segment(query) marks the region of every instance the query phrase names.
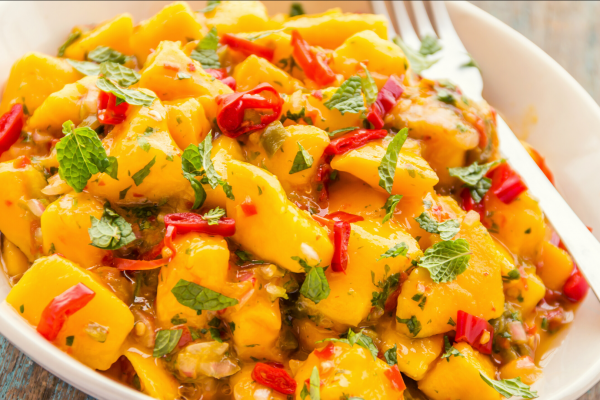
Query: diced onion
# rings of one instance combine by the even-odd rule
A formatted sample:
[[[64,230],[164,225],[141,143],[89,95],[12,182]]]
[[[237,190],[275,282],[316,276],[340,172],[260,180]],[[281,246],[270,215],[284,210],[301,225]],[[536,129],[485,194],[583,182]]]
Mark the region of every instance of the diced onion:
[[[508,324],[508,329],[511,336],[511,341],[514,343],[521,344],[526,343],[527,339],[527,335],[524,328],[522,323],[519,321],[513,321]]]
[[[49,184],[40,191],[44,194],[51,196],[55,195],[59,195],[71,192],[73,190],[66,182],[62,180],[58,174],[56,174],[48,179]]]
[[[43,213],[45,211],[45,207],[43,203],[39,200],[35,199],[31,199],[25,201],[26,204],[29,209],[35,216],[40,217]]]
[[[238,372],[240,368],[228,355],[229,344],[215,341],[210,342],[194,343],[186,347],[183,351],[178,354],[177,361],[177,366],[181,375],[190,378],[195,379],[199,374],[219,379],[225,377],[230,376]]]

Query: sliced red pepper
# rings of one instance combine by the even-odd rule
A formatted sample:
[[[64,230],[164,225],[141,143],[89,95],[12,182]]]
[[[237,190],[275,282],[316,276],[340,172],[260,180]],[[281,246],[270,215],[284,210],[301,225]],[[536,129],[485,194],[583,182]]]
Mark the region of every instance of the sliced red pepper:
[[[350,237],[351,227],[350,223],[341,221],[336,221],[334,224],[333,234],[334,238],[334,251],[331,263],[332,270],[336,272],[345,272],[348,262],[348,246]]]
[[[177,345],[177,347],[181,348],[193,341],[192,338],[191,333],[187,325],[183,325],[177,328],[174,327],[173,329],[182,329],[182,334],[179,341]]]
[[[235,233],[235,220],[228,218],[221,218],[217,224],[210,225],[202,216],[192,213],[177,213],[165,215],[164,222],[166,226],[173,226],[177,228],[177,233],[182,233],[195,232],[226,237],[233,236]]]
[[[42,313],[39,323],[36,330],[49,341],[55,340],[67,319],[67,318],[83,308],[94,298],[95,293],[84,284],[78,283],[53,299],[45,308]]]
[[[325,86],[332,83],[335,79],[335,74],[328,65],[325,58],[324,53],[314,53],[312,50],[310,45],[301,36],[299,32],[296,30],[292,32],[291,40],[291,44],[293,48],[293,57],[303,70],[308,78],[314,81],[321,86]]]
[[[397,363],[394,366],[384,371],[384,375],[389,379],[393,388],[398,391],[405,391],[406,387],[400,372]]]
[[[364,221],[364,218],[360,216],[342,211],[337,211],[326,215],[325,218],[330,219],[335,221],[339,221],[351,223],[357,222]]]
[[[563,287],[563,292],[569,301],[575,303],[579,302],[584,299],[589,289],[589,285],[586,280],[581,273],[575,264],[572,275],[569,277]]]
[[[17,141],[20,136],[23,125],[23,105],[18,103],[13,105],[9,111],[0,117],[0,156],[6,151]]]
[[[250,197],[247,197],[241,204],[240,206],[242,210],[246,216],[251,216],[257,214],[257,210]]]
[[[232,49],[240,52],[248,56],[253,54],[266,59],[271,62],[274,54],[274,50],[265,46],[264,46],[243,38],[241,38],[232,34],[226,33],[221,38],[220,43],[228,46]]]
[[[331,360],[335,354],[335,346],[332,342],[328,342],[328,344],[323,348],[319,350],[315,350],[314,353],[320,360]]]
[[[483,224],[486,213],[484,201],[482,201],[480,203],[476,203],[472,197],[469,188],[464,188],[461,193],[462,207],[465,211],[469,211],[473,210],[480,214],[480,220]]]
[[[493,327],[485,320],[467,313],[461,310],[460,309],[457,314],[455,342],[463,341],[469,343],[474,348],[484,354],[491,354],[494,331]]]
[[[365,145],[366,143],[383,138],[388,134],[387,130],[379,129],[357,129],[357,130],[350,132],[339,138],[333,139],[325,149],[324,154],[327,155],[338,155],[343,154],[351,150],[359,148]]]
[[[328,200],[329,196],[329,189],[330,175],[332,171],[329,162],[324,164],[320,164],[318,169],[317,174],[315,181],[321,183],[322,185],[321,191],[319,199],[322,202]]]
[[[205,71],[228,86],[234,91],[236,90],[236,86],[237,86],[235,79],[232,77],[228,76],[226,69],[222,68],[223,69],[206,69]]]
[[[262,385],[269,387],[282,394],[290,395],[295,393],[297,385],[296,381],[283,369],[259,362],[255,366],[251,375],[252,379]]]
[[[122,123],[126,118],[126,112],[128,108],[128,103],[123,102],[118,105],[116,103],[117,97],[113,94],[100,91],[98,102],[98,119],[101,123],[106,124],[114,125]]]
[[[381,129],[384,125],[384,117],[394,106],[403,93],[405,91],[400,79],[393,75],[386,81],[385,84],[379,92],[375,102],[367,115],[367,120],[372,124],[375,129]]]
[[[229,137],[234,138],[239,136],[245,133],[262,129],[272,122],[279,119],[284,101],[276,90],[269,83],[262,83],[253,89],[243,92],[239,92],[226,95],[219,95],[216,99],[218,107],[217,112],[217,123],[224,134]],[[254,119],[248,118],[247,111],[254,111],[257,115]]]
[[[175,226],[167,226],[165,237],[162,243],[171,250],[171,256],[167,258],[163,258],[155,260],[134,260],[119,258],[115,258],[112,262],[115,267],[121,271],[130,270],[149,270],[157,268],[169,263],[176,254],[176,249],[172,242],[176,235],[178,230]],[[155,257],[160,253],[154,247],[150,253],[156,254]],[[142,258],[148,258],[146,255]]]
[[[513,170],[508,163],[502,163],[487,174],[492,177],[492,183],[490,191],[497,196],[499,200],[506,204],[510,204],[515,199],[522,193],[528,189],[518,173]]]

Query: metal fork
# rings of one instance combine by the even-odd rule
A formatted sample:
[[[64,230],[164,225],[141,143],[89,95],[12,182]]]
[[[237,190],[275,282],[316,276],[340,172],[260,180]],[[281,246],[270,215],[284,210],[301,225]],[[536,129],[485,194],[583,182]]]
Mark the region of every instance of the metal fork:
[[[513,169],[518,172],[525,181],[531,194],[537,198],[546,216],[569,251],[597,297],[600,299],[600,244],[589,231],[535,163],[504,120],[498,115],[497,119],[500,150]],[[415,32],[403,1],[392,1],[392,7],[404,42],[410,47],[418,49],[420,45],[419,37],[423,38],[427,35],[438,37],[443,47],[439,53],[440,59],[434,66],[423,72],[423,76],[432,79],[451,79],[469,97],[475,100],[482,99],[483,80],[478,68],[463,68],[465,61],[471,60],[454,28],[443,1],[429,1],[434,19],[435,31],[422,1],[411,1],[412,10],[418,26],[418,34]],[[385,16],[388,20],[388,30],[390,38],[396,36],[384,1],[372,1],[374,11]]]

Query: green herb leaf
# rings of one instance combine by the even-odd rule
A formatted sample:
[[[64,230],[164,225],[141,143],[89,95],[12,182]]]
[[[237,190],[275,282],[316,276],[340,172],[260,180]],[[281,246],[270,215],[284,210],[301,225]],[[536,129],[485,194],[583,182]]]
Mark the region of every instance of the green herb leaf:
[[[174,325],[178,325],[187,323],[187,319],[179,317],[179,314],[177,314],[171,319],[171,323]]]
[[[219,39],[217,35],[217,31],[215,27],[212,27],[208,34],[198,43],[196,49],[192,50],[190,57],[195,60],[201,63],[202,67],[205,69],[217,69],[221,68],[220,60],[216,52],[218,45]]]
[[[311,400],[321,400],[320,395],[320,377],[318,368],[315,366],[312,371],[310,379],[310,388],[309,392]]]
[[[442,240],[446,241],[450,240],[459,232],[460,228],[460,221],[457,219],[450,219],[440,223],[436,220],[431,217],[427,212],[423,212],[420,216],[415,219],[419,224],[422,229],[430,233],[439,234]]]
[[[100,67],[97,63],[84,61],[79,61],[69,59],[65,60],[70,64],[79,72],[87,76],[95,76],[100,74]]]
[[[361,92],[362,83],[360,76],[353,76],[348,79],[342,84],[328,101],[323,104],[329,109],[338,109],[343,115],[347,112],[354,113],[358,113],[366,110]]]
[[[113,161],[108,158],[105,150],[96,132],[92,129],[88,127],[81,127],[73,129],[75,125],[70,121],[63,123],[63,132],[66,135],[56,144],[57,157],[59,164],[59,176],[65,181],[77,192],[81,192],[86,186],[88,181],[94,174],[107,171],[108,168],[115,168],[116,159]]]
[[[472,56],[473,55],[468,54],[469,58],[469,61],[461,65],[462,68],[474,67],[481,71],[481,68]]]
[[[219,207],[210,210],[206,213],[203,215],[203,219],[207,221],[209,225],[217,225],[219,221],[222,217],[226,215],[226,214],[225,210]]]
[[[180,279],[178,283],[173,287],[171,291],[179,303],[192,309],[197,311],[206,310],[217,311],[238,304],[237,300],[218,293],[195,283]]]
[[[457,357],[463,357],[464,359],[464,355],[450,344],[449,340],[447,336],[444,336],[444,345],[445,351],[443,355],[442,354],[441,359],[446,359],[449,363],[451,355],[452,356]]]
[[[342,133],[353,131],[361,128],[357,127],[346,127],[348,128],[344,128],[336,130],[332,132],[327,132],[330,137],[335,137],[337,134]]]
[[[514,396],[519,396],[525,399],[533,399],[538,397],[537,391],[531,390],[530,386],[523,383],[520,377],[513,379],[507,379],[498,381],[489,378],[484,374],[480,370],[480,376],[488,385],[494,389],[504,397],[508,399]]]
[[[154,165],[156,160],[156,156],[154,156],[154,158],[145,166],[140,170],[133,175],[132,178],[133,179],[136,186],[139,186],[143,181],[150,173],[150,168]]]
[[[138,90],[122,88],[118,86],[113,82],[105,78],[102,77],[97,80],[96,85],[99,89],[105,92],[114,94],[117,98],[117,105],[123,102],[133,105],[138,105],[147,107],[151,106],[155,99],[157,97],[150,95]]]
[[[107,62],[114,62],[120,64],[124,64],[128,60],[127,56],[109,47],[103,46],[98,46],[87,54],[87,59],[93,61],[100,63]]]
[[[299,142],[297,142],[299,149],[294,159],[292,167],[288,174],[293,174],[310,168],[313,164],[313,158],[303,147]]]
[[[367,105],[371,105],[375,102],[377,98],[378,90],[377,86],[369,71],[365,65],[362,63],[359,65],[365,70],[366,76],[361,79],[362,90],[364,94],[366,103]]]
[[[137,142],[138,146],[142,148],[145,152],[149,152],[149,151],[151,147],[147,139],[143,136],[140,136],[137,138]]]
[[[390,195],[392,190],[399,153],[408,136],[408,128],[404,128],[397,133],[389,144],[378,168],[380,180],[379,182],[379,186],[385,189]]]
[[[287,110],[286,114],[284,115],[280,118],[280,122],[282,123],[289,119],[297,123],[301,120],[303,120],[306,124],[311,125],[313,125],[313,121],[311,117],[305,115],[306,111],[306,107],[302,107],[302,108],[298,113],[294,113],[290,111],[292,110]]]
[[[392,218],[393,214],[398,203],[399,203],[403,196],[401,195],[391,195],[393,196],[389,196],[383,208],[384,210],[385,208],[386,213],[383,219],[382,223],[386,223],[388,220]]]
[[[491,187],[492,183],[491,179],[484,177],[474,186],[470,188],[470,192],[474,202],[479,203],[483,200],[483,198],[488,191]]]
[[[100,71],[104,77],[116,83],[120,86],[126,88],[136,83],[140,80],[141,76],[140,74],[132,69],[125,67],[118,63],[107,61],[100,64]]]
[[[77,40],[82,35],[81,31],[71,32],[70,34],[65,42],[58,50],[58,57],[63,57],[65,52],[67,48]]]
[[[408,251],[408,247],[405,242],[400,242],[402,243],[397,244],[388,250],[380,256],[377,260],[378,261],[384,258],[394,258],[398,256],[406,256]]]
[[[413,336],[414,337],[416,337],[422,328],[421,323],[417,320],[416,316],[412,315],[410,319],[402,319],[398,317],[396,317],[397,322],[399,323],[406,324],[409,331]]]
[[[303,283],[300,290],[301,294],[312,301],[317,304],[328,297],[330,293],[330,288],[323,269],[318,266],[310,267],[306,261],[296,256],[292,257],[292,259],[296,260],[304,269],[306,273],[305,281]]]
[[[437,93],[437,99],[445,103],[450,104],[454,104],[456,100],[451,92],[448,91],[444,89],[440,89]]]
[[[398,364],[397,357],[397,344],[393,344],[395,346],[389,349],[384,353],[384,357],[389,366],[393,366],[397,364]]]
[[[383,281],[375,282],[375,275],[373,271],[371,271],[371,275],[373,284],[382,290],[379,292],[372,292],[372,297],[371,302],[373,307],[377,307],[381,309],[385,309],[385,304],[389,296],[398,288],[400,275],[401,274],[397,273],[393,274],[386,278],[385,275]]]
[[[460,179],[464,183],[470,187],[476,186],[489,170],[505,161],[504,159],[499,159],[486,164],[480,165],[476,162],[466,167],[461,167],[449,168],[449,175]]]
[[[66,338],[66,345],[70,347],[72,346],[74,342],[74,338],[76,337],[72,336],[69,336],[67,337]]]
[[[126,198],[127,193],[132,186],[130,186],[119,192],[119,199],[122,200]]]
[[[212,327],[208,329],[212,339],[220,343],[223,343],[223,341],[221,337],[221,333],[219,329]]]
[[[456,324],[452,318],[450,317],[448,322],[446,323],[452,326],[456,326]]]
[[[289,16],[292,17],[293,17],[306,14],[301,3],[300,3],[295,2],[291,4],[290,9]]]
[[[184,72],[178,72],[177,75],[177,79],[179,80],[190,79],[193,77],[189,74]]]
[[[308,395],[309,397],[309,390],[306,384],[307,383],[303,383],[302,391],[301,391],[300,395],[302,400],[305,400]]]
[[[202,13],[206,13],[214,10],[221,2],[220,0],[209,0],[207,3],[207,7],[198,11],[198,12]]]
[[[88,229],[88,233],[91,240],[91,245],[98,248],[109,250],[116,250],[136,240],[136,236],[133,232],[131,225],[123,218],[110,208],[109,202],[104,205],[104,212],[100,220],[93,216],[90,216],[92,226]]]
[[[440,43],[436,37],[428,34],[422,39],[421,44],[419,51],[422,55],[429,55],[434,54],[442,49],[442,47]]]
[[[458,275],[464,272],[468,265],[471,256],[469,244],[464,238],[451,241],[445,241],[439,242],[428,248],[425,252],[423,257],[419,260],[418,265],[429,270],[432,280],[437,283],[449,282],[456,279]]]
[[[153,357],[157,358],[162,357],[170,353],[174,350],[178,343],[182,335],[183,331],[182,329],[178,329],[172,330],[160,330],[156,336],[154,349],[153,352]]]
[[[356,335],[356,344],[357,344],[366,349],[370,352],[374,360],[376,360],[378,355],[379,351],[377,347],[373,342],[371,337],[364,335],[362,331],[357,334]]]
[[[392,40],[401,48],[410,64],[410,66],[415,73],[418,74],[434,65],[439,59],[432,60],[428,60],[425,56],[418,51],[414,50],[404,43],[400,38],[401,37],[397,37]]]

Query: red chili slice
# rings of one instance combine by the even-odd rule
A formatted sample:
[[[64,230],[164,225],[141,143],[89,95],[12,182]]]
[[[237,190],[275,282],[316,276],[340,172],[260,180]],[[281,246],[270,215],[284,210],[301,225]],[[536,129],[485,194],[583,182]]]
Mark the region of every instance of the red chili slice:
[[[492,184],[490,190],[493,193],[505,204],[509,204],[522,193],[528,189],[518,173],[513,170],[508,163],[503,163],[488,173],[488,175],[492,174]]]
[[[403,380],[397,364],[394,365],[394,366],[384,371],[384,375],[389,379],[393,388],[398,391],[403,391],[407,388]]]
[[[580,302],[586,295],[589,289],[589,284],[583,276],[576,265],[575,266],[572,275],[569,277],[564,285],[563,290],[564,295],[566,296],[568,300],[574,303]]]
[[[369,129],[357,129],[357,130],[350,132],[339,138],[333,139],[325,149],[324,154],[329,155],[338,155],[343,154],[349,151],[363,146],[367,143],[371,141],[383,138],[388,134],[387,130],[379,129],[375,130]]]
[[[121,271],[130,270],[151,270],[162,266],[169,263],[176,254],[176,249],[172,242],[176,235],[178,230],[175,226],[167,226],[165,237],[162,243],[171,250],[171,256],[167,258],[163,258],[155,260],[134,260],[119,258],[115,258],[112,262],[115,267]],[[159,250],[157,253],[156,249],[152,249],[150,253],[156,254],[155,257],[161,252]]]
[[[20,136],[23,125],[23,105],[18,103],[13,105],[9,111],[0,117],[0,156],[12,146],[17,141]]]
[[[67,319],[67,318],[83,308],[94,298],[95,293],[84,284],[78,283],[53,299],[46,307],[43,311],[39,323],[36,330],[49,341],[55,340]]]
[[[330,219],[336,221],[341,221],[351,223],[357,222],[364,221],[364,218],[360,216],[342,211],[337,211],[326,215],[325,218]]]
[[[351,229],[350,223],[341,221],[336,221],[334,224],[333,234],[334,232],[334,252],[331,264],[332,270],[336,272],[345,272],[348,262],[348,247]]]
[[[116,103],[117,97],[113,94],[100,91],[98,102],[98,120],[104,124],[116,125],[122,123],[126,118],[126,112],[128,108],[128,103],[123,102],[118,105]]]
[[[271,62],[274,54],[274,50],[267,47],[242,38],[236,36],[228,33],[223,35],[220,41],[221,44],[228,45],[232,49],[239,51],[248,56],[253,54],[266,59]]]
[[[295,393],[297,385],[296,381],[283,369],[277,368],[260,362],[255,365],[251,375],[252,379],[262,385],[269,387],[282,394],[290,395]]]
[[[468,188],[464,188],[461,193],[462,207],[465,211],[469,211],[474,210],[480,214],[480,220],[483,224],[486,213],[484,201],[482,201],[479,203],[475,203]]]
[[[303,70],[308,78],[314,81],[321,86],[325,86],[331,83],[335,80],[335,74],[328,65],[325,58],[324,53],[314,53],[307,41],[302,38],[299,32],[296,30],[292,32],[291,40],[291,44],[293,48],[293,57]]]
[[[206,69],[205,71],[228,86],[234,91],[236,90],[236,86],[237,86],[236,82],[234,78],[227,75],[226,69],[222,68],[223,69]]]
[[[233,138],[237,137],[245,133],[265,128],[269,124],[279,118],[283,104],[283,100],[275,89],[269,83],[263,83],[253,89],[243,92],[239,92],[226,95],[219,95],[216,99],[218,107],[217,112],[217,123],[224,135]],[[253,110],[257,114],[254,119],[247,116],[247,111]]]
[[[331,360],[335,354],[335,346],[332,342],[328,342],[328,344],[323,348],[319,350],[315,350],[314,353],[319,359],[324,360]]]
[[[385,84],[379,92],[375,102],[371,107],[370,111],[367,115],[367,120],[372,124],[375,129],[381,129],[384,125],[384,117],[394,106],[405,90],[400,79],[393,75],[386,81]]]
[[[467,313],[461,310],[460,309],[457,314],[455,342],[463,341],[469,343],[472,347],[485,354],[491,354],[494,331],[493,327],[485,320]]]
[[[233,236],[235,233],[235,220],[228,218],[221,218],[217,224],[210,225],[202,216],[192,213],[177,213],[173,214],[169,214],[164,216],[164,222],[166,226],[172,226],[176,227],[178,233],[182,233],[195,232],[226,237]]]

